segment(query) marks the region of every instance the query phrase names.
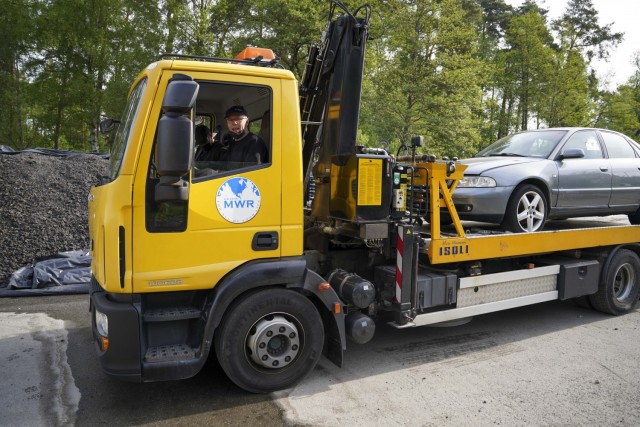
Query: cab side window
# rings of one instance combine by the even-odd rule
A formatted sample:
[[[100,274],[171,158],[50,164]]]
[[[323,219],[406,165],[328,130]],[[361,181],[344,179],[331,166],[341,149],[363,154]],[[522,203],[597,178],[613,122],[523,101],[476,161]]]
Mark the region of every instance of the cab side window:
[[[218,176],[236,173],[240,170],[247,170],[268,167],[270,163],[271,143],[271,120],[270,115],[272,100],[272,90],[267,86],[232,84],[219,82],[199,81],[200,87],[196,103],[197,107],[196,114],[200,117],[209,117],[211,126],[206,126],[206,120],[195,126],[194,132],[196,145],[192,178],[195,184]]]

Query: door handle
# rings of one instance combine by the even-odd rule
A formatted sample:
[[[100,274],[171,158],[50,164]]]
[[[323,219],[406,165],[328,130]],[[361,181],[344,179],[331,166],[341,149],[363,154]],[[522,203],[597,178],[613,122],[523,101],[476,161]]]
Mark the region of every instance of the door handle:
[[[259,232],[254,235],[252,242],[252,249],[256,251],[269,250],[277,249],[279,244],[278,232],[272,231],[268,231],[266,232]]]
[[[608,167],[604,166],[601,166],[600,169],[602,172],[606,172],[608,171]]]

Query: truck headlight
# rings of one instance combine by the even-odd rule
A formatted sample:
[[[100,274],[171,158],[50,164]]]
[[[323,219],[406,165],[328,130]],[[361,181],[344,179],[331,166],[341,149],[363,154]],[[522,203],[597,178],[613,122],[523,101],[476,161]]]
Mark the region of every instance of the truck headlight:
[[[96,326],[99,334],[104,337],[108,337],[108,319],[107,315],[101,312],[96,309],[95,312],[95,316]]]
[[[458,186],[460,188],[485,188],[496,187],[496,182],[493,178],[482,176],[465,176],[459,181]]]

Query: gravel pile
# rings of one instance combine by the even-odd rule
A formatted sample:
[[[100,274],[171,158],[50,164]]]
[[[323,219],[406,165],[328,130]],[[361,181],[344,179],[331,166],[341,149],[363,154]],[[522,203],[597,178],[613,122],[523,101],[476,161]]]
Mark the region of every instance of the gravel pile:
[[[66,157],[58,157],[26,152],[16,154],[0,154],[0,288],[6,286],[11,273],[23,266],[30,265],[35,258],[53,255],[61,251],[89,248],[87,197],[90,188],[98,183],[98,176],[107,174],[108,161],[96,155],[84,154],[76,154]]]

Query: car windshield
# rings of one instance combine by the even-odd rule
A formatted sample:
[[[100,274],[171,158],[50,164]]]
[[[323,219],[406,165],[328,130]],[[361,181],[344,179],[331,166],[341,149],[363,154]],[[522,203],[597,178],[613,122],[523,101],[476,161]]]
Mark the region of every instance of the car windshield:
[[[478,153],[474,157],[506,156],[547,158],[567,132],[564,130],[550,130],[548,131],[541,131],[523,132],[510,135],[500,139]]]

